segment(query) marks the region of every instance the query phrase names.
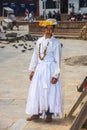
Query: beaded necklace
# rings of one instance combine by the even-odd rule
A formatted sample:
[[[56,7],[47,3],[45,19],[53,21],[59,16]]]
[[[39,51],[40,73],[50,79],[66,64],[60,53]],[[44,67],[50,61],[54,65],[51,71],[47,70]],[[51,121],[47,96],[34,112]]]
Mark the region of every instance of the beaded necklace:
[[[46,56],[47,50],[49,43],[50,42],[48,42],[46,47],[44,51],[44,54],[41,58],[40,52],[41,46],[41,42],[39,45],[39,53],[38,51],[39,55],[40,60],[44,60],[45,56]]]

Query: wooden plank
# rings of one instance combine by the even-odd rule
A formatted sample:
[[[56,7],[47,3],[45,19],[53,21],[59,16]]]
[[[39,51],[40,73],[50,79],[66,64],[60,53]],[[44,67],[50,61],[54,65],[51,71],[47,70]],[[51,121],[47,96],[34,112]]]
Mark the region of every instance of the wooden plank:
[[[75,120],[74,121],[70,129],[71,130],[80,130],[87,119],[87,100],[84,105],[79,113],[79,114]]]
[[[75,104],[72,108],[67,117],[73,116],[72,115],[73,113],[79,105],[84,98],[87,94],[87,88],[82,92],[84,93],[81,93],[80,97],[78,99]]]

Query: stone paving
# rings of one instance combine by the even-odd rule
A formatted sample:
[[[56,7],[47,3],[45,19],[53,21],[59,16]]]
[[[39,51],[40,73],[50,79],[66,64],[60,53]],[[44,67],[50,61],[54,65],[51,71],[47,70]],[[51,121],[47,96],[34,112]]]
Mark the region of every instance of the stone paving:
[[[61,75],[62,83],[63,106],[63,117],[62,119],[54,118],[53,122],[49,124],[50,123],[45,123],[43,119],[42,119],[35,121],[27,122],[26,119],[27,116],[25,112],[26,103],[28,94],[29,84],[30,82],[28,78],[29,73],[28,72],[28,68],[33,50],[34,49],[29,49],[34,47],[35,42],[27,41],[25,42],[21,40],[18,42],[13,42],[15,43],[10,42],[9,44],[4,43],[0,43],[0,130],[54,130],[52,129],[59,130],[69,130],[71,126],[73,120],[72,119],[66,120],[65,115],[67,115],[74,104],[78,98],[80,94],[77,90],[77,86],[81,86],[80,85],[87,74],[87,66],[77,65],[76,64],[72,66],[66,64],[64,59],[75,56],[87,55],[87,41],[81,40],[64,39],[60,39],[61,43],[63,44],[62,51]],[[20,43],[29,48],[24,51],[22,50],[24,50],[23,46],[19,46]],[[81,109],[81,104],[79,107],[74,114],[74,115],[78,114],[80,107]],[[15,48],[14,44],[15,45],[17,46]]]

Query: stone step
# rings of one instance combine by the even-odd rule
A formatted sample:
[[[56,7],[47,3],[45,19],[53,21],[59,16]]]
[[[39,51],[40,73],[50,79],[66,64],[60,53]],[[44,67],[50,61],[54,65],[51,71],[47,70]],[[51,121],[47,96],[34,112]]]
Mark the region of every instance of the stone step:
[[[67,35],[72,36],[79,36],[80,33],[73,33],[71,32],[72,33],[68,32],[63,33],[65,32],[61,33],[63,32],[57,32],[59,33],[54,33],[54,35],[63,35],[61,36],[65,35],[69,36]],[[29,32],[29,34],[42,35],[44,34],[40,32]]]
[[[79,39],[79,35],[75,35],[71,34],[72,35],[68,34],[55,34],[54,36],[57,38],[64,38],[68,39],[66,38],[73,39]],[[42,33],[38,33],[34,32],[36,33],[29,33],[33,36],[40,37],[44,35]]]

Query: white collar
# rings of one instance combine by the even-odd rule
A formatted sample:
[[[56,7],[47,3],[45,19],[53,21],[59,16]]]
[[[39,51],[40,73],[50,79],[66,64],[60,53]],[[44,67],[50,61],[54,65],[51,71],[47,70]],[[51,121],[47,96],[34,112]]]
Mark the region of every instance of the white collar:
[[[44,40],[52,40],[54,37],[52,34],[51,38],[45,38],[45,34],[43,37],[44,37]]]

